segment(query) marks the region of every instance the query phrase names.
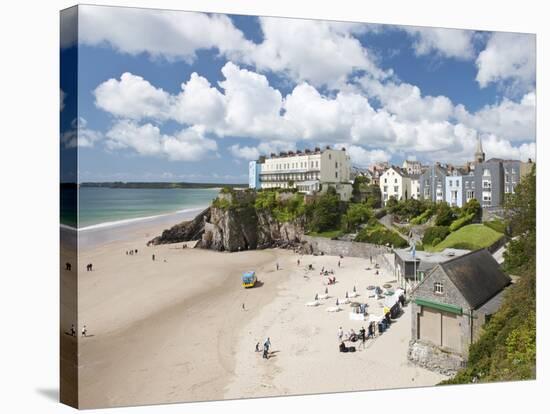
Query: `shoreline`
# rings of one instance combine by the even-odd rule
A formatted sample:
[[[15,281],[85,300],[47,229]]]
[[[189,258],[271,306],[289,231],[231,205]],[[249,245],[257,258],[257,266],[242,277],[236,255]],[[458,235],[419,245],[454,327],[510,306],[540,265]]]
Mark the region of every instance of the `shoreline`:
[[[87,250],[102,245],[125,241],[142,237],[149,237],[150,239],[159,235],[165,230],[179,223],[192,220],[202,211],[208,207],[208,205],[199,207],[184,209],[174,212],[152,216],[101,223],[78,229],[64,225],[60,226],[62,232],[76,234],[78,238],[78,243],[79,249]]]

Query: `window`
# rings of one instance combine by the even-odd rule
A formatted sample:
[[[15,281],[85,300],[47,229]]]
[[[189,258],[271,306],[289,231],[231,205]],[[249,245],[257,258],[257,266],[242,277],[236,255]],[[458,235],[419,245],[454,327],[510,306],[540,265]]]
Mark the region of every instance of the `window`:
[[[440,282],[435,282],[434,285],[434,293],[439,294],[443,294],[443,284]]]
[[[467,201],[468,201],[474,198],[474,191],[470,190],[468,191],[467,192]]]
[[[399,186],[394,186],[394,192],[397,193],[399,192]]]
[[[490,177],[491,175],[490,170],[488,169],[484,169],[483,172],[483,176],[487,176]]]
[[[338,163],[336,160],[335,164],[335,168],[338,168]]]
[[[329,152],[329,160],[331,160],[331,154]]]
[[[459,184],[459,180],[456,180],[456,185],[457,187],[461,184]]]
[[[397,184],[398,180],[397,181],[397,177],[394,181],[395,184]]]
[[[384,183],[387,184],[387,178],[384,178]]]
[[[387,191],[388,187],[386,186],[383,187],[383,192],[386,193],[387,193]]]
[[[335,172],[335,178],[338,178],[338,172]]]

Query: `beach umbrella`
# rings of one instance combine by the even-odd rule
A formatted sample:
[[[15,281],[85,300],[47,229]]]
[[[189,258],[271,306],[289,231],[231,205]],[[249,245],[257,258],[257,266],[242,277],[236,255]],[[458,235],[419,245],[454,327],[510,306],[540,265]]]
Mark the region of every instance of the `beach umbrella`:
[[[348,292],[346,290],[346,294],[345,297],[348,298],[349,298]]]
[[[339,306],[339,301],[337,297],[336,302],[336,306]]]
[[[359,307],[361,304],[357,302],[351,302],[350,305],[350,307]]]
[[[325,290],[325,294],[328,294],[328,287],[326,287]]]

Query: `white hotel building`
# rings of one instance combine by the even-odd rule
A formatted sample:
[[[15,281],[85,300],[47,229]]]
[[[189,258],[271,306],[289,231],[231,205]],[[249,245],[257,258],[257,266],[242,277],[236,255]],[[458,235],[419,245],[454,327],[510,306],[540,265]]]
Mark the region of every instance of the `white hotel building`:
[[[249,187],[266,189],[273,188],[295,188],[299,191],[308,194],[326,191],[328,187],[333,187],[344,201],[350,200],[352,188],[350,180],[351,163],[345,149],[332,149],[328,147],[322,150],[318,148],[311,150],[282,152],[277,155],[273,154],[268,158],[261,157],[258,161],[251,161],[249,168],[250,174],[259,174],[259,180],[254,177],[249,177]]]

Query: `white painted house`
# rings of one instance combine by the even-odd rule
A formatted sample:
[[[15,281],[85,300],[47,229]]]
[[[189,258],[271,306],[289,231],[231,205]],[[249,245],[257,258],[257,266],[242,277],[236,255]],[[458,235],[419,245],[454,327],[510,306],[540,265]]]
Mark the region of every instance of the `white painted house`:
[[[380,187],[383,205],[393,196],[396,200],[406,200],[411,198],[411,177],[398,167],[392,166],[380,176]]]

